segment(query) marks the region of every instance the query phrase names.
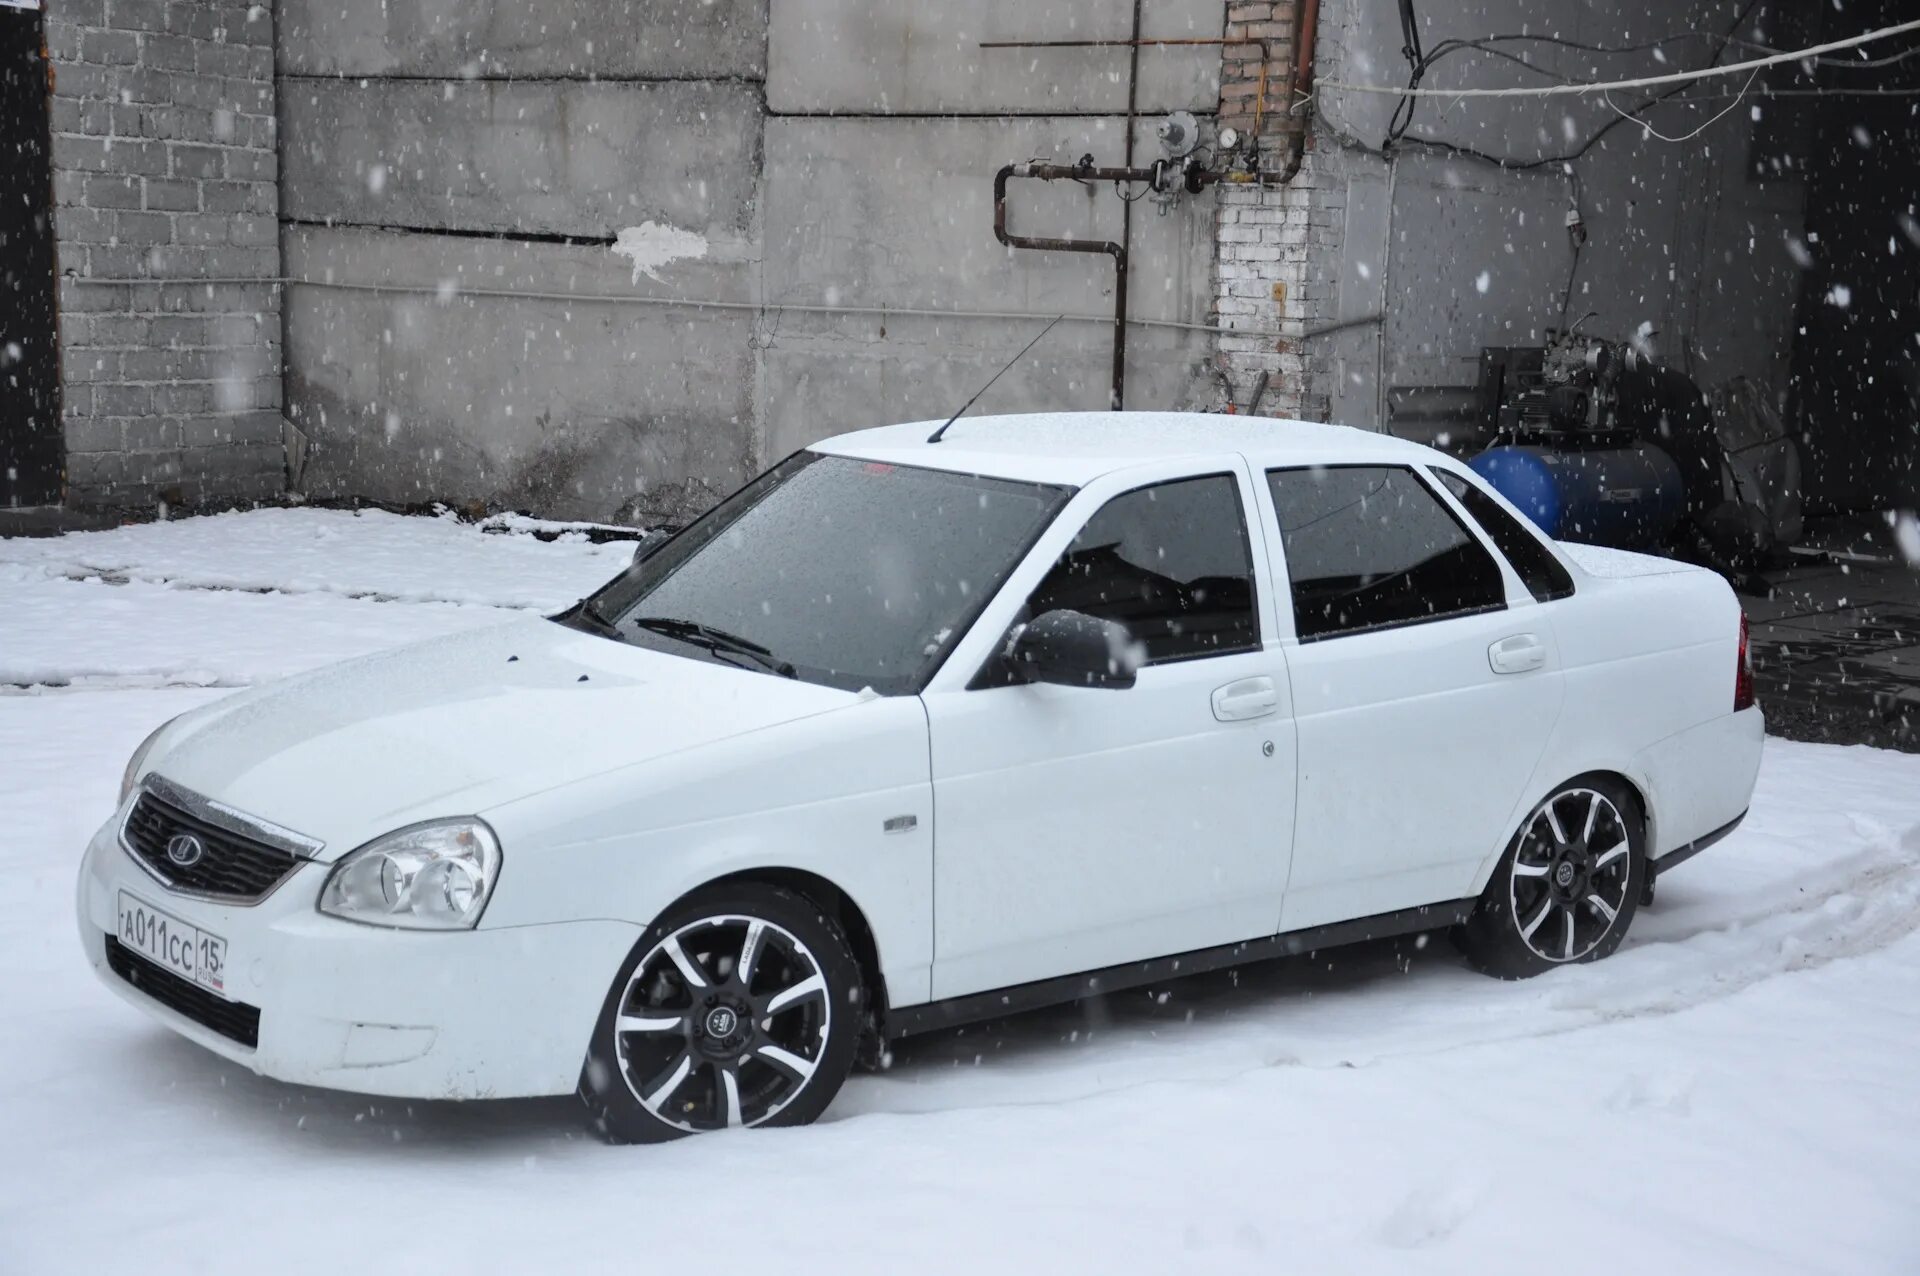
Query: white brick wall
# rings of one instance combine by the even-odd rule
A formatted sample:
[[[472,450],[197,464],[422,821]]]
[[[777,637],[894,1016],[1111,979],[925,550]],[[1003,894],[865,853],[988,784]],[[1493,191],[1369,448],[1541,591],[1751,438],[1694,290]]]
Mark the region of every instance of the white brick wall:
[[[1338,186],[1322,181],[1311,149],[1293,181],[1286,185],[1222,183],[1219,189],[1214,276],[1214,323],[1232,330],[1218,335],[1216,365],[1224,380],[1215,407],[1224,407],[1229,385],[1236,408],[1245,412],[1264,373],[1268,383],[1256,409],[1260,414],[1321,420],[1327,415],[1326,370],[1315,363],[1312,341],[1300,337],[1325,320],[1332,308],[1331,271],[1339,256]],[[1269,39],[1273,59],[1268,69],[1268,101],[1260,141],[1264,169],[1273,173],[1283,166],[1292,133],[1301,123],[1286,112],[1292,55],[1293,5],[1290,0],[1227,4],[1225,35]],[[1229,46],[1223,67],[1220,121],[1246,130],[1252,123],[1252,106],[1247,90],[1258,74],[1258,63],[1244,47]]]

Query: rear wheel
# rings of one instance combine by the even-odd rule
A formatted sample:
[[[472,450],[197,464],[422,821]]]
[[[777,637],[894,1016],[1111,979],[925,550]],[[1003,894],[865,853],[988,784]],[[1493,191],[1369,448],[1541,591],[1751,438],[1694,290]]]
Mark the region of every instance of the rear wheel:
[[[825,1110],[850,1070],[866,1013],[857,963],[838,927],[807,899],[779,887],[745,884],[698,892],[651,925],[613,983],[595,1029],[579,1090],[601,1132],[614,1142],[654,1142],[726,1127],[807,1124]]]
[[[1479,969],[1501,978],[1524,978],[1566,964],[1597,960],[1611,954],[1622,941],[1642,896],[1647,870],[1643,823],[1635,797],[1618,781],[1606,776],[1586,776],[1567,783],[1535,808],[1507,848],[1471,918],[1457,931],[1460,946]]]

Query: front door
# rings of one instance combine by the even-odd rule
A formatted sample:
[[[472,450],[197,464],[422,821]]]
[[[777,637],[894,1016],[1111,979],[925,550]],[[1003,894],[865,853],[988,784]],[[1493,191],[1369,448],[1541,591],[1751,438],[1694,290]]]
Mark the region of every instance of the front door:
[[[1297,642],[1288,652],[1300,749],[1299,819],[1281,929],[1292,930],[1470,896],[1479,866],[1510,837],[1514,809],[1528,791],[1558,714],[1563,687],[1549,605],[1539,605],[1412,466],[1344,466],[1272,471],[1267,482],[1284,554]]]
[[[1247,516],[1253,505],[1250,474],[1235,457],[1217,473],[1150,482],[1136,475],[1105,493],[1083,491],[982,620],[996,641],[1010,622],[1064,607],[1124,622],[1144,644],[1146,661],[1133,688],[1120,690],[1006,683],[991,658],[932,686],[924,696],[930,723],[935,801],[935,998],[946,998],[1272,934],[1285,882],[1292,828],[1294,749],[1283,662],[1264,638],[1273,631]]]
[[[63,445],[58,407],[48,83],[39,0],[0,2],[0,509],[56,503],[60,498]]]

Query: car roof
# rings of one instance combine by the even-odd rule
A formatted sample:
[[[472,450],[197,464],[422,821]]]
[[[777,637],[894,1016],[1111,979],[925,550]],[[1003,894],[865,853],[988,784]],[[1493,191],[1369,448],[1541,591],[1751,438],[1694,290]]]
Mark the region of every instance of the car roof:
[[[1257,466],[1375,463],[1430,463],[1447,459],[1433,449],[1389,435],[1350,427],[1276,418],[1181,412],[1059,412],[963,417],[955,421],[938,444],[928,444],[928,436],[942,424],[937,420],[886,426],[838,435],[813,445],[814,450],[870,460],[1035,481],[1080,486],[1110,472],[1147,462],[1190,457],[1197,461],[1240,453]]]

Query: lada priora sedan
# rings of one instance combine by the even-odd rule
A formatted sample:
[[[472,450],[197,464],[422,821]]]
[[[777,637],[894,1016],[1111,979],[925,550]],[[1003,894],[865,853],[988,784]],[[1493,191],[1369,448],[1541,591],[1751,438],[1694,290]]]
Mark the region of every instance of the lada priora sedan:
[[[806,1123],[823,1113],[855,1063],[899,1036],[1345,941],[1450,927],[1475,966],[1509,978],[1611,954],[1660,874],[1728,832],[1745,815],[1763,746],[1739,606],[1718,576],[1665,560],[1555,544],[1453,458],[1395,438],[1340,427],[1191,415],[1105,413],[960,419],[935,443],[928,423],[844,434],[785,459],[571,609],[387,651],[240,693],[167,722],[130,759],[120,806],[88,847],[78,881],[79,932],[107,986],[183,1035],[270,1078],[372,1094],[450,1098],[578,1094],[609,1138],[646,1141],[732,1126]]]

